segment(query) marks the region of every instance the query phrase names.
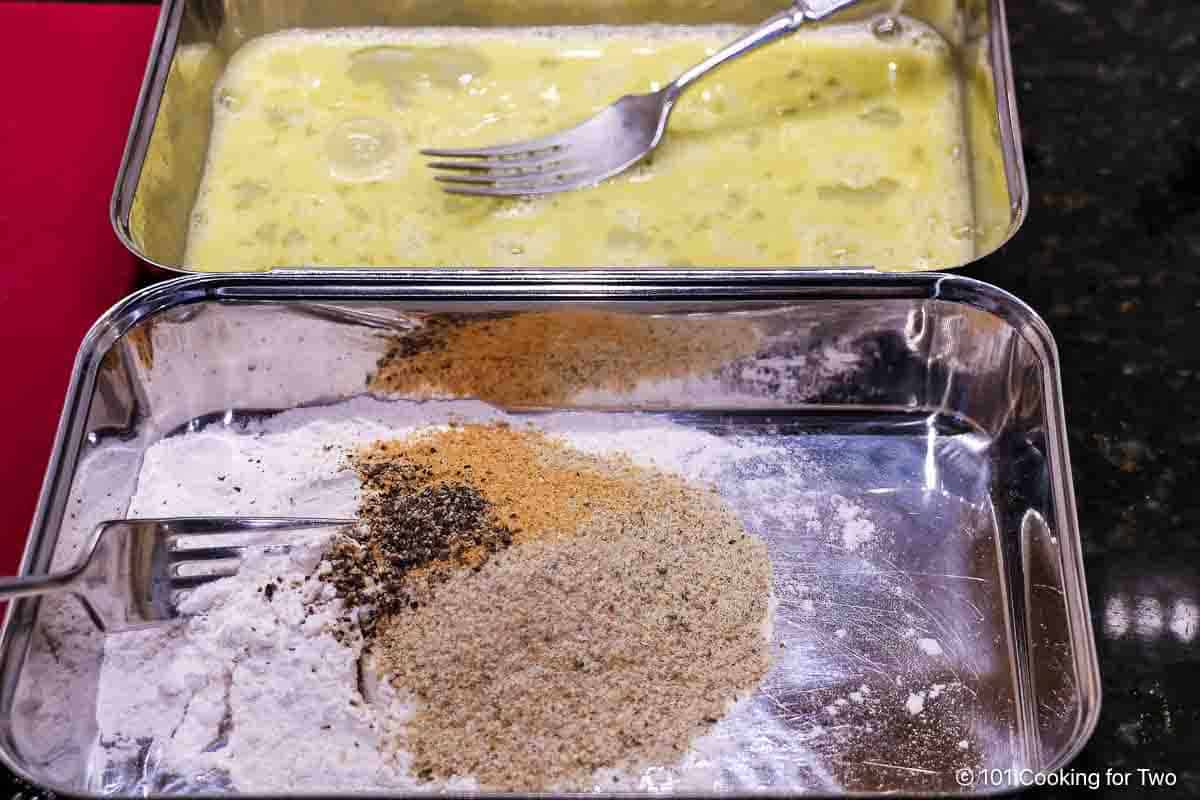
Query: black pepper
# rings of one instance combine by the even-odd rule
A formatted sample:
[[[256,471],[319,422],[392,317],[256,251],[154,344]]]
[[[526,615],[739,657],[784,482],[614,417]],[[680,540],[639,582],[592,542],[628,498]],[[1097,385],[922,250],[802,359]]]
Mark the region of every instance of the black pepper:
[[[496,520],[493,508],[478,489],[466,482],[434,483],[430,468],[396,459],[379,459],[354,463],[362,484],[358,516],[360,523],[341,532],[324,557],[330,567],[321,578],[332,585],[349,609],[372,609],[371,613],[357,615],[357,624],[364,637],[372,639],[378,619],[394,614],[417,610],[421,604],[415,596],[431,584],[444,581],[451,573],[451,566],[477,569],[488,556],[512,544],[514,532]]]

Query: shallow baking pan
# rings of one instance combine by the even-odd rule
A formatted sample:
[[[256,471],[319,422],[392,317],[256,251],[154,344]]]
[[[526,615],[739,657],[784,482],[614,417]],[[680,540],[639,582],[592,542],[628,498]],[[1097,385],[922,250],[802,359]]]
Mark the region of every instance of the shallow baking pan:
[[[101,520],[125,515],[145,452],[158,441],[209,425],[230,426],[299,406],[317,407],[372,393],[371,375],[388,347],[438,318],[452,325],[529,313],[607,312],[646,325],[686,325],[699,341],[729,333],[730,325],[753,325],[762,337],[753,348],[699,374],[587,387],[551,404],[522,396],[520,386],[503,385],[504,409],[532,420],[549,409],[654,417],[763,445],[764,454],[716,481],[725,499],[770,548],[777,609],[773,637],[782,654],[751,703],[764,726],[753,747],[732,751],[729,777],[711,787],[716,794],[755,790],[839,795],[981,793],[1021,788],[1023,772],[1061,768],[1080,750],[1098,718],[1100,684],[1083,577],[1055,346],[1045,324],[1019,300],[982,282],[941,274],[659,272],[634,275],[634,283],[602,273],[546,274],[508,281],[400,281],[372,274],[188,276],[134,294],[104,316],[83,341],[21,572],[38,575],[71,557],[63,544]],[[104,643],[68,597],[10,604],[0,652],[0,758],[33,783],[71,794],[193,792],[213,785],[156,772],[153,741],[138,764],[107,764],[97,728],[97,685]],[[794,504],[848,502],[860,505],[876,533],[869,547],[797,522],[788,512]],[[749,488],[760,477],[793,475],[796,486],[768,497]],[[383,402],[408,402],[405,394],[375,394]]]
[[[334,3],[303,0],[165,0],[112,201],[111,219],[119,239],[144,262],[170,272],[206,271],[185,266],[185,250],[197,192],[203,176],[212,122],[213,88],[236,50],[255,38],[285,30],[367,26],[400,27],[614,25],[661,23],[676,25],[755,24],[781,9],[784,0],[723,0],[716,2],[587,1],[545,0],[518,3],[507,0],[474,0]],[[1022,156],[1003,0],[883,0],[858,6],[847,24],[876,25],[881,15],[908,17],[935,31],[950,47],[957,76],[973,223],[973,261],[997,249],[1017,231],[1026,214],[1027,188]],[[581,265],[532,263],[491,273]],[[266,264],[221,264],[220,271],[263,270]],[[695,267],[720,267],[720,257],[700,264]],[[831,267],[835,264],[787,264],[791,267]],[[879,267],[875,264],[842,264],[842,268]],[[293,264],[287,269],[306,269],[311,265]],[[936,264],[948,270],[963,264]]]

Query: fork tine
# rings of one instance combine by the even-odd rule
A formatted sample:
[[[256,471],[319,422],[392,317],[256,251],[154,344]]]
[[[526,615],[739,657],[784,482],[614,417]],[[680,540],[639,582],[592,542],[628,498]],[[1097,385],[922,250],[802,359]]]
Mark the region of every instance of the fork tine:
[[[462,174],[436,175],[434,180],[446,184],[489,185],[498,187],[540,184],[549,181],[562,180],[572,178],[585,173],[586,169],[582,167],[577,167],[569,170],[549,170],[543,173],[516,175],[512,176],[488,174]]]
[[[238,541],[254,541],[247,537],[258,536],[267,537],[274,536],[280,541],[287,541],[289,533],[324,529],[332,527],[342,527],[356,523],[353,519],[296,517],[230,517],[210,516],[206,517],[171,517],[159,519],[122,520],[110,522],[104,525],[126,524],[153,525],[158,533],[179,538],[184,537],[186,541],[220,541],[219,536],[244,537]]]
[[[496,170],[525,170],[532,171],[550,167],[556,164],[569,163],[566,151],[553,151],[554,154],[544,158],[522,159],[487,158],[483,159],[450,161],[435,161],[427,164],[428,168],[435,169],[473,171]]]
[[[424,148],[419,151],[422,155],[439,158],[486,158],[527,154],[531,155],[539,152],[552,151],[562,147],[563,135],[557,135],[548,137],[487,147],[475,148],[444,149],[440,148]]]
[[[514,183],[499,186],[495,185],[466,185],[452,184],[443,186],[443,190],[448,194],[475,196],[506,197],[517,197],[557,193],[563,191],[567,188],[576,188],[576,183],[530,183],[520,184]]]
[[[198,547],[181,550],[172,549],[168,555],[168,561],[173,567],[182,564],[203,562],[216,560],[240,558],[242,552],[246,546],[226,546],[224,547],[214,547],[202,548]],[[259,549],[267,549],[274,545],[266,545]]]
[[[173,585],[181,581],[202,580],[211,580],[222,577],[232,576],[239,571],[241,564],[241,558],[232,557],[207,560],[190,560],[173,564],[169,569],[169,574]]]
[[[442,188],[446,193],[454,195],[490,197],[508,197],[525,196],[537,193],[532,191],[521,191],[510,189],[499,189],[490,187],[468,188],[460,188],[447,186]]]
[[[237,568],[226,572],[211,574],[187,576],[173,577],[170,582],[170,589],[175,590],[183,590],[196,588],[223,578],[232,577],[237,574]]]
[[[304,541],[302,534],[307,531],[324,529],[340,523],[302,520],[293,525],[287,521],[271,526],[244,529],[235,531],[184,533],[172,533],[168,535],[167,548],[172,560],[199,559],[231,556],[248,547],[264,547],[279,546]]]

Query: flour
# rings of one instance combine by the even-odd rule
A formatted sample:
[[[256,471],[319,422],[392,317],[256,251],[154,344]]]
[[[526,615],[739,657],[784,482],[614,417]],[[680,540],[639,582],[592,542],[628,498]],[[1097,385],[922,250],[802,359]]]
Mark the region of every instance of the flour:
[[[835,509],[836,517],[840,525],[840,530],[836,528],[831,528],[831,536],[835,537],[847,551],[852,552],[857,551],[860,547],[869,543],[875,538],[876,526],[864,516],[865,512],[862,507],[840,496],[832,498]]]
[[[263,552],[249,556],[236,576],[194,589],[181,608],[191,616],[168,627],[107,637],[97,713],[106,759],[116,763],[136,761],[149,737],[159,769],[168,774],[209,776],[216,786],[246,792],[365,790],[471,789],[470,781],[455,781],[437,788],[409,774],[407,755],[391,741],[412,709],[397,697],[386,697],[378,680],[360,680],[361,639],[335,637],[335,624],[344,610],[327,584],[313,577],[329,534],[307,534],[285,553]],[[290,411],[240,429],[217,425],[159,442],[147,451],[128,516],[202,515],[207,514],[354,517],[358,500],[358,482],[342,455],[373,440],[397,437],[453,421],[518,421],[479,403],[384,403],[361,398],[336,407]],[[624,452],[634,463],[669,470],[698,481],[712,481],[732,460],[756,454],[755,447],[651,418],[567,413],[537,417],[538,427],[589,453]],[[261,588],[274,583],[269,599]]]
[[[111,636],[106,648],[97,715],[110,760],[135,756],[141,738],[153,736],[162,769],[185,775],[224,774],[234,788],[278,792],[299,786],[348,789],[389,788],[400,790],[418,787],[405,771],[404,755],[388,752],[380,716],[402,721],[410,709],[394,701],[382,707],[367,707],[356,683],[356,661],[361,651],[361,641],[339,642],[332,633],[341,609],[329,586],[319,581],[282,585],[269,602],[258,589],[280,575],[305,576],[315,570],[323,541],[294,546],[287,555],[250,557],[237,576],[197,588],[180,607],[191,617],[167,628]]]
[[[919,638],[916,643],[917,647],[926,655],[931,656],[939,656],[943,654],[943,650],[938,640],[931,638]]]
[[[461,421],[533,424],[575,448],[598,455],[622,452],[635,463],[716,485],[750,531],[764,537],[770,549],[778,610],[770,634],[773,665],[759,690],[734,705],[674,763],[640,771],[602,770],[593,778],[596,791],[742,793],[762,790],[840,792],[885,779],[882,773],[866,779],[844,767],[858,757],[920,765],[929,745],[971,762],[1005,753],[1012,732],[986,723],[988,697],[973,670],[987,667],[969,640],[978,612],[953,592],[932,591],[929,573],[964,572],[956,565],[913,563],[899,543],[910,510],[884,493],[860,493],[871,459],[815,436],[788,434],[786,424],[728,424],[722,413],[678,423],[666,415],[582,412],[508,415],[476,401],[386,402],[361,398],[332,406],[297,409],[244,424],[228,418],[158,442],[143,453],[139,445],[110,441],[86,455],[71,503],[77,511],[63,527],[55,560],[60,567],[74,558],[95,521],[116,517],[226,514],[349,517],[357,510],[359,485],[344,456],[363,444]],[[107,792],[199,792],[470,791],[468,778],[435,785],[413,777],[398,733],[414,709],[379,678],[356,637],[336,638],[329,625],[346,611],[313,576],[328,533],[307,533],[288,549],[252,554],[237,576],[197,589],[185,602],[191,617],[160,629],[99,638],[71,598],[48,600],[37,635],[47,641],[34,647],[14,726],[48,762],[61,752],[90,771],[63,775],[61,782]],[[79,711],[96,704],[95,727],[79,724]],[[276,585],[268,602],[261,588]]]

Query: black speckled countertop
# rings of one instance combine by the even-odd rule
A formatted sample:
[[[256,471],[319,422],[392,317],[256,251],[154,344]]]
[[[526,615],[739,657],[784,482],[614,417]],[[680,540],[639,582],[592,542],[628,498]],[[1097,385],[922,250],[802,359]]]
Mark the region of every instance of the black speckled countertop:
[[[999,252],[963,272],[1015,292],[1047,319],[1059,346],[1088,588],[1103,680],[1103,710],[1097,731],[1071,770],[1103,773],[1109,769],[1135,773],[1129,788],[1099,788],[1098,796],[1200,795],[1200,5],[1190,0],[1131,0],[1118,4],[1093,0],[1010,0],[1009,20],[1031,194],[1030,218],[1016,238]],[[1166,790],[1138,786],[1137,769],[1173,772],[1177,786]],[[1034,790],[1030,797],[1066,797],[1071,790]],[[35,795],[0,778],[0,792]]]
[[[1103,709],[1097,731],[1071,769],[1088,772],[1114,769],[1136,773],[1128,789],[1099,789],[1104,794],[1131,796],[1163,792],[1136,786],[1138,768],[1176,772],[1176,793],[1200,795],[1200,3],[1170,1],[1029,0],[1010,3],[1009,19],[1031,196],[1029,220],[1009,246],[964,272],[1008,289],[1032,305],[1048,322],[1058,343],[1088,588],[1103,680]],[[1067,790],[1045,790],[1034,797],[1067,796]]]

